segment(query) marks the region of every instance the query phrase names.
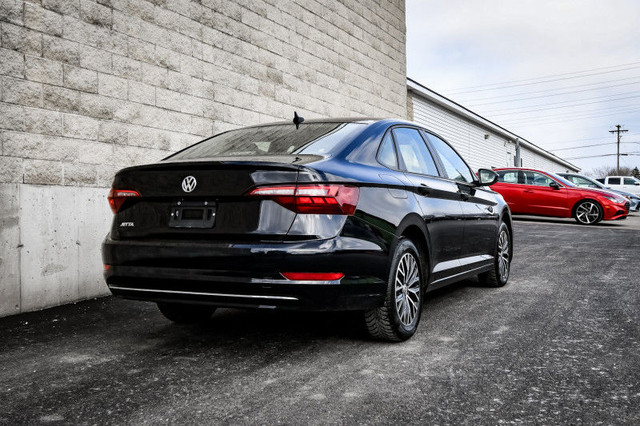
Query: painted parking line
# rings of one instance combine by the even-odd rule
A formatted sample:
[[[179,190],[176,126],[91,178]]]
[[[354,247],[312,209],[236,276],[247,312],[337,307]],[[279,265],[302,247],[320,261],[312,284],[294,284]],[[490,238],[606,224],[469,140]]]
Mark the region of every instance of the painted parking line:
[[[573,219],[553,218],[530,216],[514,216],[514,222],[521,224],[551,225],[555,225],[576,227],[582,229],[608,229],[631,230],[637,231],[640,230],[640,215],[636,213],[636,214],[629,215],[627,219],[615,221],[604,221],[594,226],[587,226],[576,223]]]

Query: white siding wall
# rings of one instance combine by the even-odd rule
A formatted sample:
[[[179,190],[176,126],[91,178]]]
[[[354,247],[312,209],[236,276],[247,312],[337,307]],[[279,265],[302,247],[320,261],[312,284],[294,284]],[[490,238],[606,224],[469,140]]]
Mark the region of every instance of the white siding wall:
[[[527,149],[523,147],[521,150],[521,156],[523,163],[523,167],[527,167],[554,172],[565,172],[569,170],[567,167],[541,155]]]
[[[461,154],[473,170],[483,167],[507,167],[514,166],[515,144],[503,137],[475,123],[409,91],[409,98],[410,106],[413,112],[413,121],[442,136]],[[523,166],[556,172],[566,171],[567,167],[522,146],[521,157]],[[489,139],[485,139],[485,135],[489,135]]]

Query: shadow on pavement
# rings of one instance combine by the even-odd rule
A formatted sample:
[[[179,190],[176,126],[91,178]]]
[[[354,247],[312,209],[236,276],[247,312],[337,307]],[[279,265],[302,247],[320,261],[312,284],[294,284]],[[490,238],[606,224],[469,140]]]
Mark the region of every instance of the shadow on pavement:
[[[372,341],[365,333],[361,312],[310,312],[227,309],[222,308],[217,310],[213,317],[206,324],[187,326],[168,323],[162,330],[149,331],[149,335],[162,335],[168,331],[172,334],[181,334],[183,338],[193,338],[217,341],[259,340],[263,342],[294,341],[315,341],[330,338],[344,339],[350,341]],[[467,280],[427,293],[422,315],[428,311],[431,304],[447,303],[447,299],[453,298],[466,289],[480,286],[477,280]],[[168,321],[161,317],[157,321]],[[185,344],[181,340],[180,345]]]

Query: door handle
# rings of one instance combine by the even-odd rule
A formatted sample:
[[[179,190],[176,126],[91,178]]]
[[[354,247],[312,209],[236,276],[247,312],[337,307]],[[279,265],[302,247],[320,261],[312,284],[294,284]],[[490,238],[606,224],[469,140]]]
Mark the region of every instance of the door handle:
[[[417,190],[420,195],[427,196],[430,194],[430,188],[426,185],[421,183]]]
[[[522,192],[526,193],[532,193],[535,191],[527,189]]]
[[[467,201],[470,197],[470,196],[471,195],[464,192],[459,192],[460,195],[463,201]]]

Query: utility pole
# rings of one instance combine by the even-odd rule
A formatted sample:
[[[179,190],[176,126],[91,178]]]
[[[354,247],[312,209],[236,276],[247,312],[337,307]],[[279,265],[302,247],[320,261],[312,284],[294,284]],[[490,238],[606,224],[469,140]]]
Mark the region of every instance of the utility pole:
[[[620,172],[620,145],[621,133],[627,132],[629,131],[625,129],[621,129],[622,126],[618,124],[617,126],[616,124],[616,130],[610,130],[609,132],[613,134],[613,133],[617,133],[617,164],[616,173],[619,174]]]

